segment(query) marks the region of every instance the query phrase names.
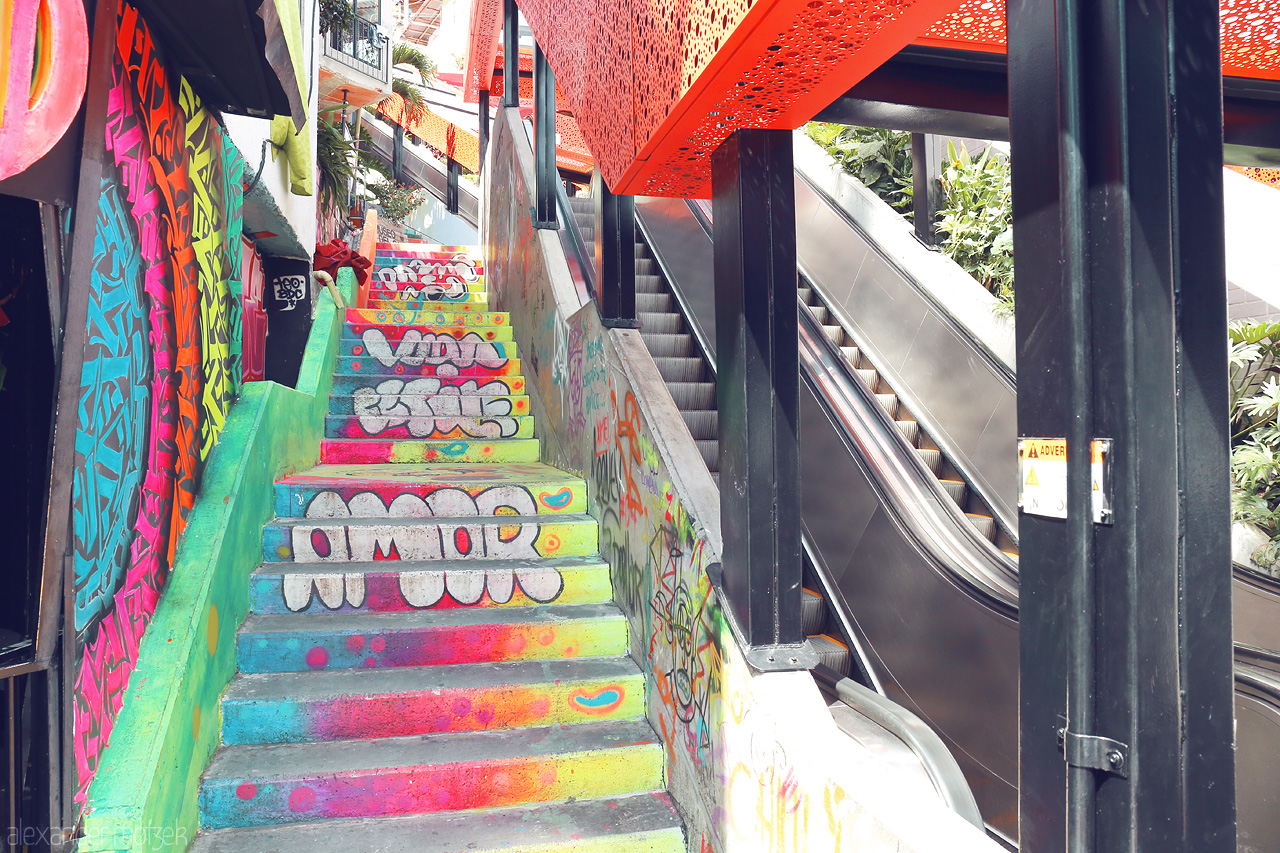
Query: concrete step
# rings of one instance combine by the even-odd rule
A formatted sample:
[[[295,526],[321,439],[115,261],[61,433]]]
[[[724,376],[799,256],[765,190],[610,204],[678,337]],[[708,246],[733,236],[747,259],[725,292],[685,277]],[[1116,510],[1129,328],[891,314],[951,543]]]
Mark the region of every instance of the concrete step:
[[[433,373],[437,366],[428,365],[426,375],[415,370],[402,373],[402,379],[382,374],[340,374],[335,376],[331,390],[331,408],[336,398],[375,398],[385,395],[424,397],[448,396],[453,397],[524,397],[525,381],[521,375],[482,375],[443,376]]]
[[[486,732],[448,733],[371,741],[224,747],[215,754],[202,780],[199,804],[201,826],[212,829],[346,817],[368,817],[505,807],[522,804],[617,796],[659,790],[663,784],[663,749],[646,721],[603,722]]]
[[[386,613],[322,613],[278,615],[250,615],[241,626],[237,638],[237,660],[241,673],[435,666],[467,663],[617,656],[627,654],[629,630],[625,617],[615,605],[606,603],[570,605],[456,608]]]
[[[596,554],[598,547],[598,525],[592,516],[576,514],[537,516],[508,515],[487,517],[472,515],[423,519],[393,517],[274,518],[263,527],[264,562],[334,563],[385,560],[414,560],[559,557]],[[364,511],[376,511],[376,507],[365,506]]]
[[[510,410],[500,406],[502,413],[486,411],[477,416],[449,414],[422,414],[403,413],[364,415],[328,415],[325,420],[325,437],[330,438],[478,439],[491,440],[534,437],[534,422],[531,416],[513,416],[505,413]]]
[[[611,601],[612,591],[608,565],[595,555],[551,559],[514,559],[352,562],[333,567],[312,563],[272,562],[261,565],[250,577],[250,611],[261,614],[344,612],[404,612],[431,608],[472,607],[523,607],[552,602],[559,604],[604,603]],[[472,603],[479,589],[484,591],[479,600]]]
[[[533,515],[586,512],[586,483],[580,478],[539,462],[500,466],[468,465],[318,465],[308,470],[281,478],[275,485],[275,512],[278,517],[300,516],[321,511],[314,502],[323,494],[325,502],[377,499],[385,506],[396,502],[398,516],[459,515],[439,511],[460,501],[470,505],[469,511],[485,515],[513,514]]]
[[[345,320],[346,327],[357,335],[370,327],[430,327],[477,326],[481,327],[496,326],[509,327],[510,321],[509,312],[452,310],[454,306],[446,305],[441,311],[428,308],[409,310],[369,308],[347,308]]]
[[[331,395],[329,415],[388,416],[402,415],[423,416],[439,416],[458,415],[470,417],[491,416],[526,416],[530,410],[530,399],[525,395],[495,394],[490,392],[498,389],[481,389],[476,382],[462,390],[452,385],[449,390],[455,393],[442,392],[436,376],[407,381],[389,380],[402,389],[402,393],[391,393],[385,388],[386,382],[372,388],[357,389],[353,395]],[[464,389],[473,393],[461,393]]]
[[[324,439],[321,443],[321,462],[344,464],[392,463],[477,463],[536,462],[540,455],[538,439],[512,439],[492,441],[428,440]]]
[[[423,735],[439,732],[481,731],[644,717],[644,676],[627,656],[568,660],[528,661],[398,669],[368,669],[325,672],[238,674],[221,697],[223,745],[316,742]]]
[[[370,839],[376,839],[378,853],[569,853],[683,853],[686,849],[680,818],[670,798],[664,793],[645,794],[469,812],[444,812],[420,816],[327,820],[272,826],[205,831],[198,834],[189,853],[245,853],[249,851],[272,851],[276,853],[347,853],[370,848]]]

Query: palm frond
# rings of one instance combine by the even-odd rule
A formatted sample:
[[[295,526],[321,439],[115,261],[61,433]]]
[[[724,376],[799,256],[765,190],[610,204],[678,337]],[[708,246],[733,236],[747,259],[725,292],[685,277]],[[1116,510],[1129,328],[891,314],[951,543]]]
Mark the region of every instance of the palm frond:
[[[435,63],[422,51],[411,43],[403,42],[397,42],[394,46],[392,52],[392,65],[409,65],[419,72],[421,83],[425,84],[436,76],[437,70]]]

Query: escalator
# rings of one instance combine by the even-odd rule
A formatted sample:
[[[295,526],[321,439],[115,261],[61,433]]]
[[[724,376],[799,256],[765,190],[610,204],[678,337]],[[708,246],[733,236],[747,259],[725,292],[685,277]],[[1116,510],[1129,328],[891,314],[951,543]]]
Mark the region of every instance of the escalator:
[[[804,623],[822,656],[927,721],[962,767],[989,831],[1011,847],[1017,836],[1017,550],[1014,463],[1016,388],[1011,374],[940,307],[823,187],[797,173],[797,222],[821,235],[800,242],[802,514],[806,549]],[[637,202],[637,308],[643,337],[712,473],[716,463],[714,303],[708,209],[697,203],[657,198]],[[1279,584],[1237,570],[1236,594],[1239,850],[1280,850],[1280,789],[1270,757],[1280,753],[1280,662],[1268,649],[1280,649]],[[590,200],[575,200],[575,218],[589,211]],[[839,661],[825,641],[846,652]]]
[[[448,203],[448,173],[443,163],[412,142],[408,135],[402,149],[404,157],[402,178],[407,183],[427,191],[444,205]],[[366,114],[362,118],[362,126],[368,130],[373,149],[367,152],[377,157],[389,167],[393,167],[394,147],[394,132],[391,126],[379,119]],[[474,227],[478,226],[479,208],[479,194],[476,188],[467,181],[461,179],[458,183],[458,215],[468,224]]]

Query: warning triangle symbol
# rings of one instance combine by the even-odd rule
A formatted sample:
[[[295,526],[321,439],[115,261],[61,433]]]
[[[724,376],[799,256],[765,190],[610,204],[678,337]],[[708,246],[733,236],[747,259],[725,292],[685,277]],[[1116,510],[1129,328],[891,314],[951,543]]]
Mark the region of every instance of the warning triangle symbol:
[[[1029,486],[1037,486],[1040,485],[1033,469],[1029,469],[1027,478],[1025,484]]]
[[[1027,458],[1031,459],[1035,459],[1039,458],[1036,446],[1033,442],[1029,447]]]

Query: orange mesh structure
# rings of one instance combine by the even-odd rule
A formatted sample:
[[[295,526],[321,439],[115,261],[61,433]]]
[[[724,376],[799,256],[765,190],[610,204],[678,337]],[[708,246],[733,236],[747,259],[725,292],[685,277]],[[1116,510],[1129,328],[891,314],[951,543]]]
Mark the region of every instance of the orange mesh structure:
[[[471,172],[479,172],[479,144],[477,131],[463,128],[441,117],[428,109],[415,121],[409,120],[403,99],[398,95],[391,95],[378,105],[379,112],[388,119],[420,139],[440,154],[451,158]]]

